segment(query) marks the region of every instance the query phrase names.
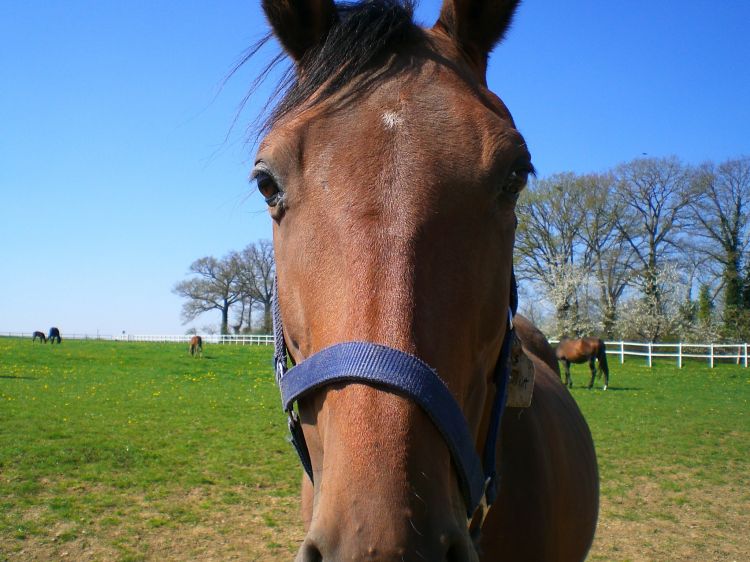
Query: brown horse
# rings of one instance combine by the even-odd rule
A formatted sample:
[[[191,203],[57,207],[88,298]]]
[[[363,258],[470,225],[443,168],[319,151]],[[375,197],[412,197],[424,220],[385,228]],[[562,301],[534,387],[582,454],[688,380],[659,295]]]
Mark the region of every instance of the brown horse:
[[[357,5],[335,6],[331,0],[262,1],[275,35],[294,62],[296,75],[270,119],[269,130],[258,150],[254,175],[273,220],[281,338],[298,366],[337,343],[369,342],[419,358],[432,368],[464,417],[469,438],[463,445],[474,451],[487,441],[496,392],[492,379],[508,330],[516,199],[533,169],[527,147],[503,102],[487,89],[485,74],[488,54],[506,32],[517,1],[446,0],[437,23],[427,30],[412,23],[410,8],[392,0],[373,0]],[[468,531],[482,523],[467,517],[467,503],[452,450],[430,414],[403,393],[381,385],[342,380],[319,386],[297,400],[312,478],[303,475],[302,514],[307,534],[297,556],[297,562],[352,560],[388,561],[583,560],[592,541],[598,510],[598,475],[592,440],[586,422],[544,358],[550,353],[530,333],[528,354],[538,373],[531,407],[505,410],[497,452],[500,487],[478,539]]]
[[[201,336],[195,335],[190,340],[189,350],[189,354],[192,356],[198,355],[202,358],[202,340]]]
[[[581,364],[588,361],[591,373],[591,378],[587,388],[591,389],[593,385],[597,370],[596,367],[596,361],[598,361],[599,370],[604,376],[603,391],[608,389],[609,373],[606,352],[606,347],[604,341],[598,338],[590,337],[585,337],[580,339],[562,339],[558,345],[555,352],[558,360],[563,362],[565,374],[565,385],[572,388],[573,384],[570,372],[570,367],[571,363]]]
[[[47,339],[44,333],[40,331],[34,331],[32,337],[32,342],[34,342],[38,339],[39,339],[41,343],[46,343]]]

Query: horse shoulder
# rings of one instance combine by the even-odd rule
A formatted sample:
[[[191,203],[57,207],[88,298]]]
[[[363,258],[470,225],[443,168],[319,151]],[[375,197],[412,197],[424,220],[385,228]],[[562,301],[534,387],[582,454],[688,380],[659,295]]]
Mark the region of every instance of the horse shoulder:
[[[500,554],[509,560],[579,561],[584,559],[593,539],[598,512],[598,471],[593,443],[589,429],[577,405],[546,361],[531,355],[536,370],[535,387],[531,407],[524,409],[509,408],[503,418],[502,433],[498,452],[500,479],[499,495],[488,516],[481,541],[483,560],[495,560]]]

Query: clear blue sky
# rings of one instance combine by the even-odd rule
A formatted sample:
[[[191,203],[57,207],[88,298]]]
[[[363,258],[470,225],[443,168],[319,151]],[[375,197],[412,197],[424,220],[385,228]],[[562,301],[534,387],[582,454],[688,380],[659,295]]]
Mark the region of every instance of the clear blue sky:
[[[267,28],[256,1],[84,1],[0,0],[0,331],[31,331],[57,325],[66,333],[184,333],[180,318],[181,300],[170,292],[193,260],[206,255],[220,256],[272,234],[262,201],[246,182],[255,149],[245,143],[245,127],[257,113],[261,99],[251,101],[230,133],[237,108],[262,59],[257,59],[221,88],[222,81],[239,57]],[[513,30],[491,58],[489,84],[506,102],[528,142],[541,177],[558,171],[597,172],[645,153],[654,156],[676,155],[688,162],[717,161],[750,152],[750,42],[747,38],[750,4],[747,0],[630,2],[528,0],[520,7]],[[432,24],[437,15],[439,2],[423,0],[416,19]],[[194,325],[218,324],[218,314],[203,315]]]

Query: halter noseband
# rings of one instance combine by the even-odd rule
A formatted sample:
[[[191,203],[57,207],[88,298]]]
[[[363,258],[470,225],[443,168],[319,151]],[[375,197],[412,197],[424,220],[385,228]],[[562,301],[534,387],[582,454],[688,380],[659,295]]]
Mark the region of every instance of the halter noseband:
[[[291,441],[309,478],[313,481],[312,463],[299,418],[294,409],[294,402],[313,390],[339,382],[346,381],[386,387],[415,401],[425,412],[440,432],[448,447],[457,471],[459,483],[467,508],[467,516],[472,527],[475,516],[480,527],[497,494],[496,448],[501,420],[505,407],[510,368],[510,352],[513,335],[513,319],[517,306],[517,289],[514,275],[512,275],[508,324],[499,357],[494,370],[493,379],[496,389],[483,454],[481,460],[474,447],[474,441],[463,413],[445,384],[433,369],[418,358],[393,348],[368,342],[345,342],[323,349],[292,368],[287,367],[288,354],[284,336],[278,296],[278,284],[275,279],[273,294],[273,319],[275,342],[274,363],[277,383],[281,391],[283,407],[287,413]]]

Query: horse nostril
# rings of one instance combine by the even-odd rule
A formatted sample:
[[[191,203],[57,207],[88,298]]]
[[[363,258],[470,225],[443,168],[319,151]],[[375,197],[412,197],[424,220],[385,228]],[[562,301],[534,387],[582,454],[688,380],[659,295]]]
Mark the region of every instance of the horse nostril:
[[[308,540],[307,540],[302,547],[296,562],[323,562],[323,557],[319,550],[315,544]]]

